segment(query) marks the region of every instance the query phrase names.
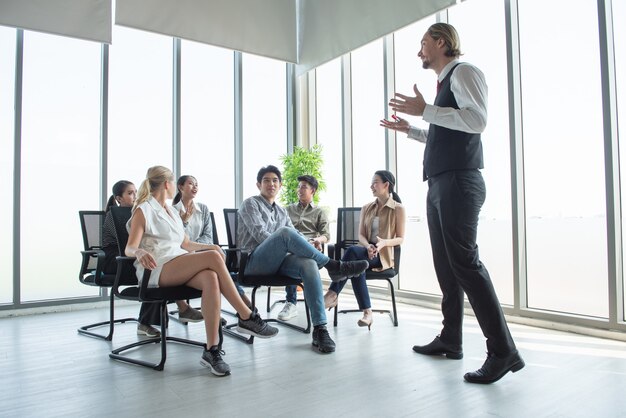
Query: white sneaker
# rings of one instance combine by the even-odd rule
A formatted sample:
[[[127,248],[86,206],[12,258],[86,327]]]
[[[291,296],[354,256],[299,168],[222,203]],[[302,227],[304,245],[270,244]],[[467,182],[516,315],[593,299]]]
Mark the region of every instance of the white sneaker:
[[[283,321],[287,321],[297,316],[298,314],[297,306],[294,304],[290,302],[286,302],[283,308],[278,315],[278,319]]]

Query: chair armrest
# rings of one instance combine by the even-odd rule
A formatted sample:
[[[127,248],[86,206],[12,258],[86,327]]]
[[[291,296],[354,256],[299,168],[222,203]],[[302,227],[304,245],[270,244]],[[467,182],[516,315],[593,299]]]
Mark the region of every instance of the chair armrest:
[[[138,282],[136,277],[134,265],[135,257],[117,256],[116,259],[117,264],[117,268],[114,283],[112,288],[112,292],[117,296],[120,297],[120,292],[119,290],[120,286],[136,286]]]
[[[335,259],[335,244],[328,244],[327,249],[327,254],[329,258],[334,259]]]
[[[136,275],[136,270],[134,266],[135,257],[121,256],[116,256],[117,266],[117,270],[114,284],[112,289],[115,295],[119,297],[120,295],[119,286],[138,286],[138,281]],[[151,274],[151,270],[145,269],[142,279],[141,286],[139,286],[139,299],[141,300],[147,289],[149,280]]]
[[[250,253],[251,252],[240,249],[237,249],[240,255],[239,258],[238,271],[237,280],[240,284],[245,282],[244,275],[245,277],[245,271]]]
[[[96,256],[97,259],[96,263],[95,276],[97,282],[102,276],[102,270],[105,258],[105,252],[101,249],[93,249],[81,251],[82,258],[81,269],[78,278],[82,280],[83,276],[88,272],[89,261]]]

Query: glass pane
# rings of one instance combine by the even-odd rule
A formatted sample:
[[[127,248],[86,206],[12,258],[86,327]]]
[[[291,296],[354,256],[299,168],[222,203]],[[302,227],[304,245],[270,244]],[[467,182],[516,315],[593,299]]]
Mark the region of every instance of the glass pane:
[[[5,195],[7,199],[0,207],[0,230],[5,231],[0,236],[0,303],[11,303],[13,296],[13,247],[12,243],[13,237],[13,173],[14,166],[13,162],[14,154],[14,91],[16,30],[0,26],[0,176],[5,179],[12,179],[5,182]]]
[[[320,205],[328,208],[331,238],[332,243],[336,238],[336,226],[337,208],[343,207],[343,171],[342,116],[341,57],[316,68],[316,98],[317,120],[317,142],[323,146],[323,173],[326,183],[327,189],[320,194]]]
[[[279,157],[287,152],[286,82],[286,67],[285,63],[244,53],[243,58],[243,104],[243,195],[244,199],[259,193],[256,184],[256,177],[260,168],[272,164],[283,170]]]
[[[385,136],[384,129],[379,126],[379,121],[384,114],[385,105],[384,92],[383,40],[377,40],[351,53],[352,79],[352,98],[353,162],[353,184],[354,206],[360,206],[374,200],[370,189],[371,181],[375,171],[385,168]]]
[[[399,284],[401,289],[439,295],[441,294],[433,265],[431,248],[426,217],[426,202],[427,184],[423,182],[423,157],[424,145],[408,138],[404,133],[397,133],[398,192],[406,208],[407,218],[403,254],[411,254],[403,257]],[[417,57],[422,37],[430,25],[435,22],[433,18],[427,18],[394,33],[395,76],[396,92],[407,95],[412,94],[415,83],[428,103],[433,103],[436,91],[436,74],[431,70],[424,70],[421,65],[421,60]],[[428,124],[420,118],[403,115],[413,126],[427,128]]]
[[[234,164],[234,100],[233,52],[227,50],[196,43],[182,41],[181,98],[181,174],[191,174],[198,180],[199,190],[196,201],[206,204],[215,214],[219,240],[226,244],[226,233],[222,208],[235,207],[234,194],[235,187]]]
[[[487,198],[482,208],[479,223],[478,241],[481,261],[487,266],[501,304],[514,304],[513,285],[513,266],[510,150],[508,92],[504,3],[500,0],[474,0],[459,4],[449,10],[449,22],[456,27],[460,37],[463,53],[462,60],[472,63],[483,71],[489,88],[488,124],[482,136],[485,167],[482,171],[487,189]],[[478,18],[489,22],[489,25],[475,25]],[[489,48],[483,47],[486,38],[490,39]]]
[[[603,134],[598,31],[596,0],[580,0],[574,9],[568,0],[556,0],[549,2],[519,2],[525,176],[526,186],[528,277],[528,303],[529,307],[602,317],[608,317],[606,226]],[[579,57],[572,66],[548,68],[545,63],[553,62],[555,45],[561,56]],[[567,16],[563,15],[563,10],[568,10]]]
[[[626,129],[624,126],[626,123],[626,2],[622,1],[613,1],[613,26],[616,67],[616,79],[618,110],[618,120],[622,123],[618,125],[618,129],[620,156],[620,172],[624,174],[624,167],[626,167]],[[622,175],[621,184],[621,198],[622,214],[626,214],[626,180]],[[623,260],[626,260],[626,224],[622,223],[622,242]],[[626,302],[626,282],[622,276],[623,297]],[[624,223],[624,216],[622,215],[622,221]],[[626,320],[626,318],[619,318],[622,320]]]
[[[25,31],[24,38],[22,146],[21,227],[21,294],[24,301],[98,294],[98,289],[81,285],[77,278],[82,242],[78,211],[85,209],[97,209],[99,205],[99,193],[100,61],[101,44]]]
[[[113,184],[120,179],[131,180],[138,187],[145,177],[148,168],[155,165],[163,165],[172,169],[172,39],[168,37],[122,27],[114,26],[113,35],[113,43],[110,47],[109,94],[108,193]]]

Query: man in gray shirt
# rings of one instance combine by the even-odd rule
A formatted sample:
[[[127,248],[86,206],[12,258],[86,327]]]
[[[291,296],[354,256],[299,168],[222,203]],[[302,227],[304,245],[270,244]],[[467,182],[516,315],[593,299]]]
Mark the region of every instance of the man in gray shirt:
[[[251,251],[245,274],[264,275],[279,274],[303,280],[305,298],[311,312],[311,318],[314,326],[312,345],[322,353],[335,352],[335,345],[326,328],[327,319],[325,314],[321,281],[318,269],[325,267],[333,281],[341,281],[363,273],[370,265],[364,260],[345,262],[334,261],[316,249],[294,227],[285,209],[276,204],[275,200],[282,186],[281,172],[277,167],[270,165],[260,169],[257,176],[257,187],[261,194],[244,200],[238,212],[237,241],[242,250]]]
[[[320,251],[323,251],[323,244],[328,242],[330,238],[328,218],[325,211],[313,203],[313,198],[319,186],[317,179],[309,175],[303,175],[298,177],[298,184],[297,193],[299,201],[285,207],[291,221],[296,229],[303,234],[310,244]],[[297,286],[286,286],[285,305],[278,315],[279,320],[288,320],[297,316],[298,312],[296,305],[297,301]]]

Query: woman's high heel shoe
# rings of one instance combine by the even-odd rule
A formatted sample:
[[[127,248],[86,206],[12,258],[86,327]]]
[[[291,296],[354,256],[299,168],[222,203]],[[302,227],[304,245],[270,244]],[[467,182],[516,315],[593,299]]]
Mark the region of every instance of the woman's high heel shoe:
[[[359,319],[357,323],[359,327],[363,327],[367,326],[369,331],[370,329],[371,331],[371,326],[373,322],[372,312],[365,312],[363,318]]]
[[[324,296],[324,301],[325,309],[328,309],[329,311],[333,308],[337,306],[338,302],[338,294],[333,291],[328,290]]]

